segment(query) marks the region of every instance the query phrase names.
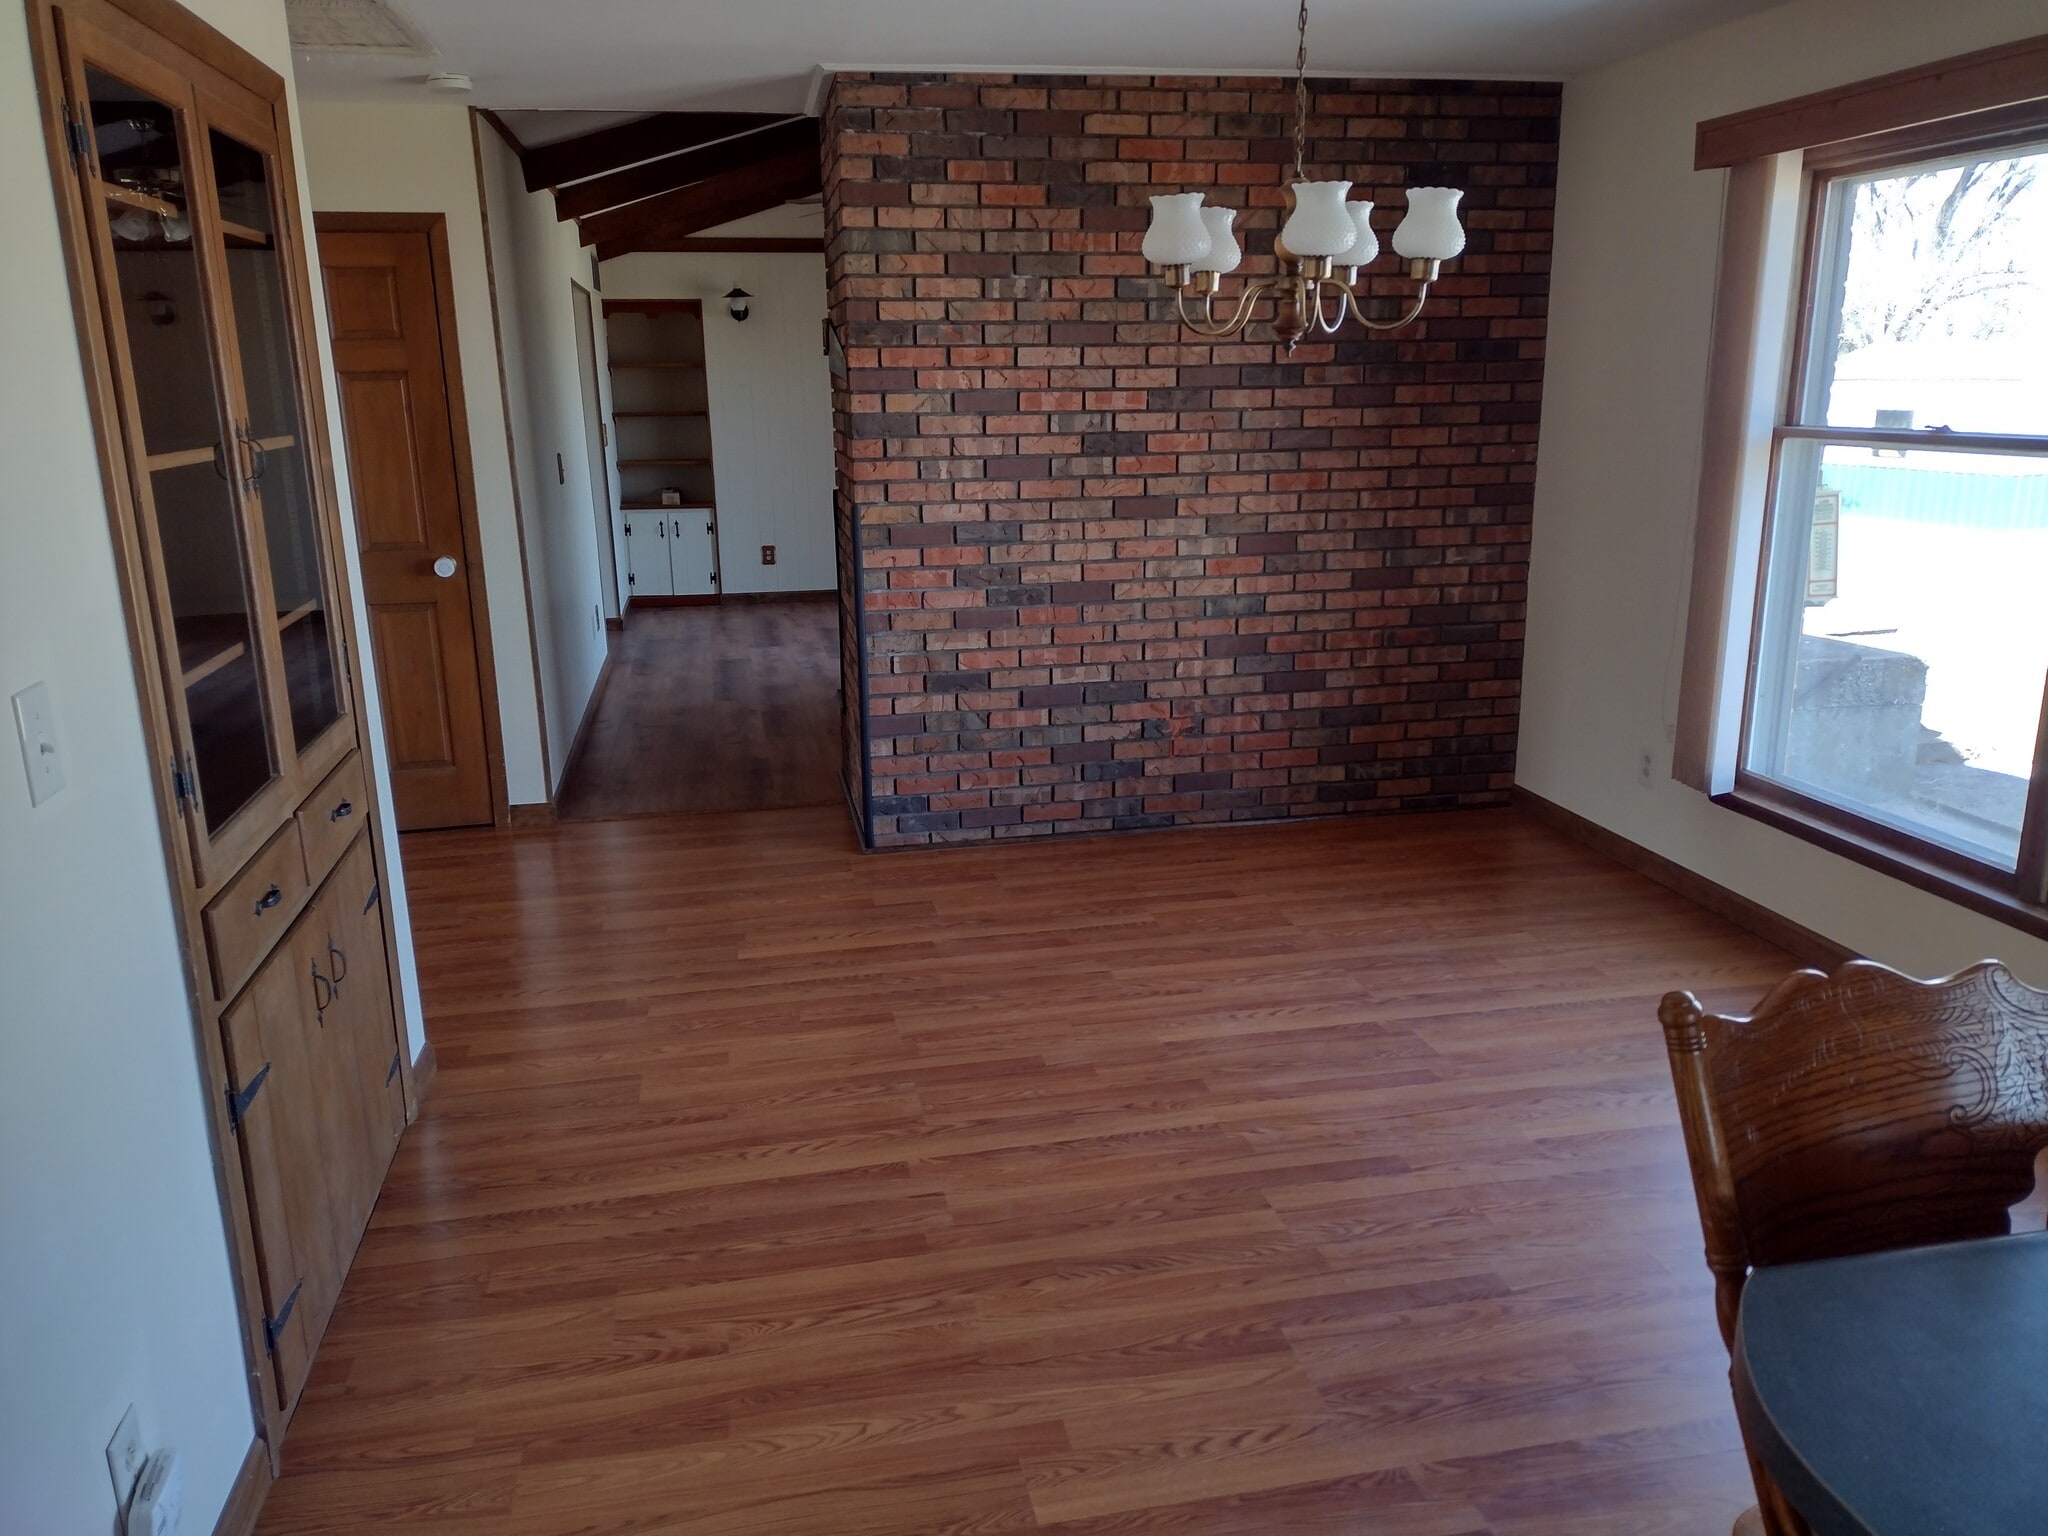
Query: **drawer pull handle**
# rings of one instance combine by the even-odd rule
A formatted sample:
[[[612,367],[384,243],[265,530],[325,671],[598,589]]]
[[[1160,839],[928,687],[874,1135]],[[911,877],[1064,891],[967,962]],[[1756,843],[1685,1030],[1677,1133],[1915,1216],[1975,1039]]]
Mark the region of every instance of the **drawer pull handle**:
[[[312,962],[310,969],[315,991],[316,1021],[324,1027],[324,1012],[333,1003],[335,995],[335,985],[318,970],[317,962]],[[320,996],[322,987],[325,989],[325,997]]]
[[[340,950],[330,942],[328,948],[331,963],[335,973],[332,979],[333,986],[337,989],[345,980],[348,973],[348,962],[345,952]]]
[[[335,822],[348,817],[353,813],[352,803],[346,799],[342,799],[330,813],[330,822]]]
[[[281,904],[283,897],[280,888],[273,883],[261,898],[254,904],[253,915],[258,915]]]

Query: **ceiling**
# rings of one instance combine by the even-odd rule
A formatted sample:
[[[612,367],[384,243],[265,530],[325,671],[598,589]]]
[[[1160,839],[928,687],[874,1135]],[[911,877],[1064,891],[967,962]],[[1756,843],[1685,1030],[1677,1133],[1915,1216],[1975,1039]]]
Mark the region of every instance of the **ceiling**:
[[[933,69],[1122,73],[1286,73],[1293,64],[1295,8],[1289,0],[683,0],[388,0],[430,49],[416,55],[299,53],[300,90],[311,97],[421,100],[429,71],[463,72],[474,80],[473,104],[490,107],[630,113],[671,110],[805,111],[820,68]],[[1773,4],[1779,0],[1320,0],[1310,9],[1310,63],[1317,74],[1351,76],[1421,75],[1558,79]],[[535,124],[533,142],[564,135]],[[576,133],[601,121],[579,115]]]

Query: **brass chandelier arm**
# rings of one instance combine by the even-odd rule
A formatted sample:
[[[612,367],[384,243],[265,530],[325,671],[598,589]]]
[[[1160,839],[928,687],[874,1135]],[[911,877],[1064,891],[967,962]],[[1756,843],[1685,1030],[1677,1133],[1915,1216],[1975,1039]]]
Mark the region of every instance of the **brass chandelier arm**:
[[[1187,287],[1175,289],[1175,301],[1181,324],[1197,334],[1214,340],[1238,335],[1250,321],[1256,301],[1276,286],[1272,280],[1258,280],[1246,284],[1229,319],[1220,323],[1215,320],[1212,303],[1214,295],[1211,291],[1201,290],[1202,318],[1199,322],[1190,315],[1187,305]]]
[[[1345,306],[1350,316],[1364,327],[1374,331],[1390,331],[1405,327],[1420,316],[1427,302],[1431,285],[1426,281],[1421,284],[1411,306],[1397,319],[1386,321],[1375,321],[1367,316],[1360,305],[1358,293],[1352,287],[1344,287]]]

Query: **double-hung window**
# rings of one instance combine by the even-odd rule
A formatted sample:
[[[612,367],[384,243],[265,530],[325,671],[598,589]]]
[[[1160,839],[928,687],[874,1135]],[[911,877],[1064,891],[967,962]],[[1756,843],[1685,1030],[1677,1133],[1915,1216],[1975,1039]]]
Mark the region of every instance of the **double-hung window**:
[[[1915,145],[1806,158],[1811,200],[1787,386],[1771,444],[1769,491],[1733,798],[1873,854],[2039,909],[2048,890],[2048,361],[2048,116],[2034,126],[1946,144],[1923,132]]]

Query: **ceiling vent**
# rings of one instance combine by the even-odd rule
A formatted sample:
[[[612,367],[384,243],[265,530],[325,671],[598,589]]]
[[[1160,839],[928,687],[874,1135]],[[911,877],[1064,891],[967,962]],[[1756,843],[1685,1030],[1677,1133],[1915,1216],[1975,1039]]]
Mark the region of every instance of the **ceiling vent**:
[[[435,51],[418,28],[387,0],[287,0],[286,7],[291,45],[298,50],[346,54],[419,55]]]

